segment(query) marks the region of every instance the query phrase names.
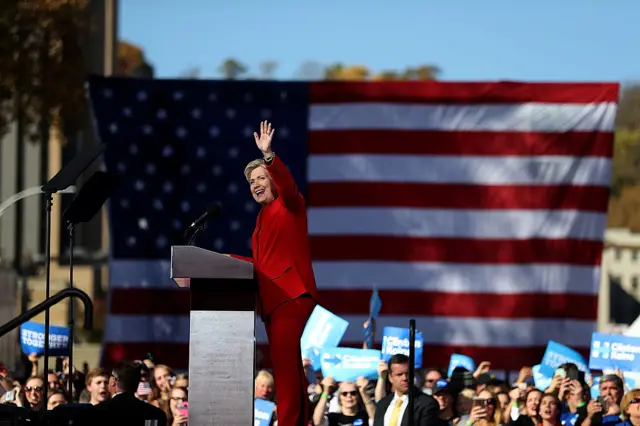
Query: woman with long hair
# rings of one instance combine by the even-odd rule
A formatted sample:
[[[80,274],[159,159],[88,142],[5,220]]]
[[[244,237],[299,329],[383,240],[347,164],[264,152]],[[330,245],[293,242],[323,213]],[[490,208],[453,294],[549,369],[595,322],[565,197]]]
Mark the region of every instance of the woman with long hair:
[[[483,426],[499,426],[503,424],[502,411],[499,400],[493,392],[487,389],[483,389],[473,401],[473,407],[466,425]]]
[[[173,387],[170,393],[169,408],[169,413],[167,417],[167,426],[180,426],[188,423],[188,418],[185,414],[183,405],[188,401],[188,392],[186,388],[178,387]]]

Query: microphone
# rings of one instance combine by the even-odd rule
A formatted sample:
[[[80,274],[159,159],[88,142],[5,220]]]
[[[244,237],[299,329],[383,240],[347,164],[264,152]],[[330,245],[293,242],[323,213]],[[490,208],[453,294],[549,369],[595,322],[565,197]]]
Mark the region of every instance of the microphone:
[[[207,221],[211,219],[217,218],[219,215],[221,210],[221,206],[219,202],[214,202],[209,204],[207,208],[206,212],[199,216],[195,221],[190,224],[189,228],[196,228],[201,226]]]

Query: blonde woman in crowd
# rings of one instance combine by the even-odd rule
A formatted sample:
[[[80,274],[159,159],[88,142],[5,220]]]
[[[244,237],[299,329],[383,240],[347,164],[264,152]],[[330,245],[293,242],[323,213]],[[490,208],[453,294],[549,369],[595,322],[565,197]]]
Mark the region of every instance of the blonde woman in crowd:
[[[152,372],[152,393],[149,399],[149,403],[163,410],[168,417],[170,415],[169,402],[171,388],[172,386],[171,379],[174,375],[172,370],[166,365],[159,364],[155,366]]]
[[[356,383],[350,382],[341,382],[337,389],[338,412],[327,412],[328,399],[332,392],[336,387],[336,381],[331,377],[325,377],[322,381],[322,385],[323,391],[313,413],[313,424],[316,426],[337,426],[345,424],[352,424],[373,425],[373,421],[375,414],[375,404],[368,395],[365,390],[369,382],[363,377],[359,377]]]
[[[459,417],[453,422],[457,424],[465,425],[469,418],[472,407],[473,399],[476,395],[476,392],[472,389],[462,389],[458,394],[456,401],[455,412]]]
[[[465,424],[468,426],[499,426],[503,424],[502,415],[502,410],[499,401],[494,393],[484,388],[473,400],[473,406],[469,417]]]

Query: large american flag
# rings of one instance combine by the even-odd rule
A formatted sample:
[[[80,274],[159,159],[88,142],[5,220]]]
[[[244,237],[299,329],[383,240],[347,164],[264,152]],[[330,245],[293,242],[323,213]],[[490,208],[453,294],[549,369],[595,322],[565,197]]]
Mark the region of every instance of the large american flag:
[[[150,351],[158,361],[182,369],[188,364],[189,296],[169,279],[170,245],[181,244],[181,231],[215,199],[223,204],[223,213],[198,240],[200,246],[220,252],[250,255],[250,239],[258,209],[242,176],[245,164],[259,155],[252,135],[261,120],[270,120],[276,128],[274,150],[286,162],[307,200],[312,252],[321,305],[351,322],[343,344],[361,346],[372,288],[377,288],[384,305],[376,327],[378,344],[383,326],[406,326],[413,317],[425,339],[424,364],[446,366],[453,351],[493,363],[494,368],[513,369],[538,363],[549,339],[586,351],[596,325],[598,285],[610,179],[614,123],[619,89],[618,84],[389,82],[285,82],[162,80],[92,78],[90,94],[99,136],[110,145],[105,155],[106,169],[122,174],[125,183],[109,204],[111,249],[109,307],[104,337],[103,362],[110,363],[122,358],[138,359]],[[258,320],[257,341],[268,366],[267,338]]]

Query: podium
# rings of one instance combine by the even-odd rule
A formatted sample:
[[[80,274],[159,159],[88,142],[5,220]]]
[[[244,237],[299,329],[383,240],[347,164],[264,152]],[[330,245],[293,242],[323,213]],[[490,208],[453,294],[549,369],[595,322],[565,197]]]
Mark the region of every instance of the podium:
[[[252,264],[248,262],[193,246],[171,246],[171,278],[181,287],[189,288],[190,294],[189,388],[189,424],[195,426],[245,426],[254,424],[255,322],[257,287]]]

